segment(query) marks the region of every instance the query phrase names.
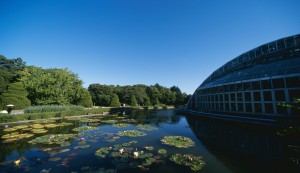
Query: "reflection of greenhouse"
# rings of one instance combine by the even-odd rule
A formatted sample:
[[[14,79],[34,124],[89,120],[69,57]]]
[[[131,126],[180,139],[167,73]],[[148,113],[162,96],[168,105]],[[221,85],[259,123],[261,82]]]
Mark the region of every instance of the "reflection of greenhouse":
[[[278,103],[284,102],[293,103],[295,98],[300,98],[300,35],[296,35],[277,40],[260,46],[254,49],[242,54],[228,62],[215,71],[198,87],[189,101],[186,109],[192,111],[208,113],[235,114],[254,115],[300,115],[299,110],[292,108],[279,106]]]

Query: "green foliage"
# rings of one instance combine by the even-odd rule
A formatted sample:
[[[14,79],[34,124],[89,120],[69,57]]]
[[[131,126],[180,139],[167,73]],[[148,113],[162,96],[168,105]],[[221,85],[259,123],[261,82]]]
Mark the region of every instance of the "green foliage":
[[[62,105],[47,105],[43,106],[35,106],[29,107],[24,110],[25,113],[37,113],[52,112],[56,112],[73,111],[83,111],[84,109],[83,107],[79,106],[72,105],[68,106]]]
[[[20,80],[25,86],[25,87],[29,93],[28,97],[34,105],[39,105],[62,104],[77,104],[78,100],[82,99],[83,92],[82,81],[78,79],[78,75],[71,72],[67,69],[44,69],[32,66],[28,66],[22,71]]]
[[[79,100],[78,105],[80,105],[86,107],[92,107],[93,105],[92,99],[90,94],[88,90],[84,89],[83,90],[82,96]]]
[[[113,94],[112,97],[112,99],[110,105],[112,107],[120,107],[121,104],[120,104],[118,95],[117,94]]]
[[[149,97],[146,97],[145,102],[145,106],[151,106],[150,100]]]
[[[131,95],[130,100],[130,105],[133,106],[137,106],[137,101],[135,96],[133,95]]]
[[[6,105],[11,104],[15,105],[14,106],[14,109],[22,109],[27,107],[31,105],[30,100],[26,99],[28,94],[21,82],[15,82],[17,83],[12,83],[8,86],[8,90],[1,95],[0,98],[0,104],[2,109],[6,109]]]
[[[176,163],[176,164],[188,166],[193,171],[197,171],[201,170],[205,166],[205,162],[203,161],[202,157],[198,156],[195,156],[191,154],[175,154],[170,157],[170,160]]]

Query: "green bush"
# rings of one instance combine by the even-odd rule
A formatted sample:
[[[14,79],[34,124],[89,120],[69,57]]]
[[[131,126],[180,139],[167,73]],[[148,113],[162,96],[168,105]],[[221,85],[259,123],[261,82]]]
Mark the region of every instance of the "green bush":
[[[80,106],[76,106],[72,105],[71,106],[59,105],[46,105],[44,106],[33,106],[25,109],[24,112],[27,113],[38,113],[51,112],[55,112],[72,111],[83,111],[84,109],[84,108]]]

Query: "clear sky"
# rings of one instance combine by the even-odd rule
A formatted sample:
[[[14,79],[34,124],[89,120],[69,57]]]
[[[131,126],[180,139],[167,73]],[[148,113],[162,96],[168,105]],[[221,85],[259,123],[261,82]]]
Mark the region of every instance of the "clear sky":
[[[190,94],[216,69],[233,58],[245,52],[262,44],[284,37],[300,33],[300,0],[34,0],[0,0],[0,54],[8,58],[14,58],[21,57],[27,64],[47,68],[67,68],[78,75],[84,82],[85,87],[93,83],[120,85],[129,85],[140,84],[153,85],[157,83],[165,87],[177,86],[184,92]]]

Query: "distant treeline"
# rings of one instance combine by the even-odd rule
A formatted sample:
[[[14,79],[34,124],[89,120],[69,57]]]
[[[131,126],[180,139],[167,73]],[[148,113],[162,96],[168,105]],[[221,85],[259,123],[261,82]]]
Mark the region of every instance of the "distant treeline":
[[[15,109],[23,109],[32,105],[78,105],[87,107],[91,107],[92,105],[103,106],[118,106],[122,103],[133,106],[142,105],[147,105],[147,106],[160,104],[173,105],[181,105],[186,103],[188,99],[188,95],[184,93],[176,86],[169,88],[164,87],[157,84],[153,86],[140,85],[126,86],[120,86],[92,84],[86,90],[83,86],[83,81],[79,79],[78,75],[65,68],[65,69],[54,68],[46,69],[34,66],[26,66],[26,64],[21,58],[9,59],[0,55],[0,109],[6,109],[6,104],[11,104],[15,105]]]
[[[166,105],[173,105],[177,106],[180,105],[184,105],[188,101],[189,97],[186,93],[182,93],[180,89],[176,85],[169,88],[161,86],[157,84],[149,86],[141,84],[131,86],[107,85],[95,84],[91,84],[88,88],[92,98],[94,104],[99,105],[106,106],[110,106],[114,99],[113,95],[118,97],[120,103],[122,103],[133,106],[147,106],[163,104]]]

